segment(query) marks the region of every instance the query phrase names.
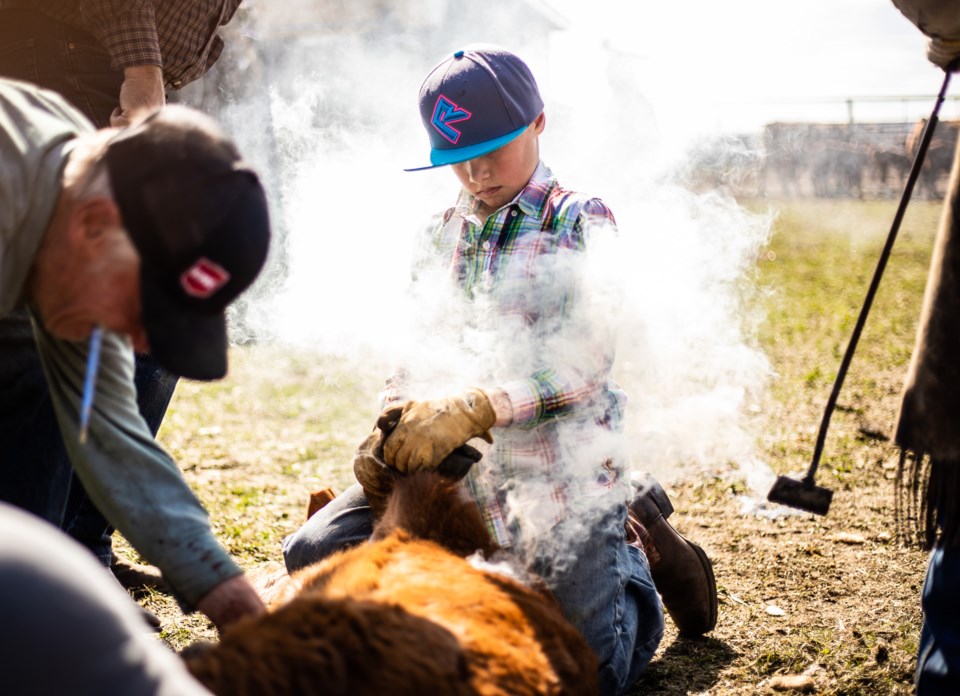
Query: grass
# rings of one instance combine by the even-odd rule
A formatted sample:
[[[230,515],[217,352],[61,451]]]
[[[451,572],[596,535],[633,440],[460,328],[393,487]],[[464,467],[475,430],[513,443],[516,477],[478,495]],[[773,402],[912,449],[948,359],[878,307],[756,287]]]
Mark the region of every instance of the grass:
[[[723,493],[729,486],[722,476],[712,482],[683,482],[679,487],[680,510],[688,511],[676,524],[704,545],[714,559],[721,596],[721,620],[710,641],[668,639],[635,693],[674,694],[699,693],[732,694],[769,692],[771,676],[808,674],[821,694],[910,694],[920,624],[919,597],[926,557],[922,551],[898,545],[893,528],[892,483],[895,453],[888,440],[914,336],[939,208],[936,203],[918,202],[910,207],[832,418],[817,482],[836,490],[831,512],[825,519],[802,514],[770,520],[743,517]],[[895,212],[893,202],[805,201],[779,204],[774,233],[758,261],[756,280],[765,316],[757,337],[776,371],[758,426],[761,453],[777,474],[795,472],[808,466],[822,413]],[[676,645],[713,669],[697,669],[673,659]],[[766,613],[770,603],[784,609],[783,617]]]
[[[718,694],[771,693],[770,680],[778,675],[808,674],[820,694],[909,694],[920,626],[919,595],[927,555],[898,543],[893,530],[892,483],[895,452],[889,441],[900,388],[910,355],[939,207],[936,202],[912,202],[833,417],[818,482],[836,490],[828,517],[799,514],[770,518],[742,513],[745,474],[728,465],[671,483],[676,528],[702,545],[714,561],[721,602],[718,628],[701,640],[679,639],[670,621],[661,647],[633,694]],[[160,436],[209,511],[217,536],[245,568],[254,569],[267,561],[280,561],[280,540],[302,523],[309,491],[331,485],[340,491],[351,482],[350,458],[375,418],[375,398],[386,366],[269,347],[247,346],[233,349],[230,377],[217,384],[180,383]],[[748,209],[777,211],[773,236],[759,255],[754,273],[756,310],[767,318],[758,325],[756,339],[777,372],[759,409],[752,416],[759,456],[777,473],[797,472],[808,464],[824,406],[895,211],[895,201],[807,200],[794,202],[745,202]],[[163,618],[162,639],[177,649],[196,639],[216,639],[209,623],[198,615],[184,616],[168,598],[152,594],[141,601]]]

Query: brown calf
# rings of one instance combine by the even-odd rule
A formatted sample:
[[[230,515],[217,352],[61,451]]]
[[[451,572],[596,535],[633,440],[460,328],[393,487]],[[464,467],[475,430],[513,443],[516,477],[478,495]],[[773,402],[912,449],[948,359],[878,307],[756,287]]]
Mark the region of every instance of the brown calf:
[[[295,574],[266,617],[238,623],[226,631],[219,644],[185,655],[189,670],[215,694],[384,696],[426,694],[523,696],[553,694],[597,694],[597,659],[579,633],[563,617],[555,600],[546,590],[470,563],[465,557],[476,550],[493,551],[477,508],[457,483],[429,472],[398,479],[370,543],[340,553]]]

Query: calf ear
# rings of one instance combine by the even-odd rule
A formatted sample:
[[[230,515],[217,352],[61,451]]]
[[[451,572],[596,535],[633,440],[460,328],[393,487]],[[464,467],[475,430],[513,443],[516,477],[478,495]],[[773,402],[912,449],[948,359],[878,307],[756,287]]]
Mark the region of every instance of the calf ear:
[[[329,487],[316,491],[310,493],[307,512],[307,520],[309,520],[312,516],[335,498],[336,494],[332,488]]]
[[[403,411],[406,404],[402,404],[390,408],[384,411],[378,418],[377,423],[377,427],[382,431],[384,436],[388,436],[395,429],[399,422]]]
[[[472,466],[482,458],[482,453],[474,447],[464,444],[457,448],[442,461],[437,467],[437,471],[445,477],[459,480],[466,476]]]

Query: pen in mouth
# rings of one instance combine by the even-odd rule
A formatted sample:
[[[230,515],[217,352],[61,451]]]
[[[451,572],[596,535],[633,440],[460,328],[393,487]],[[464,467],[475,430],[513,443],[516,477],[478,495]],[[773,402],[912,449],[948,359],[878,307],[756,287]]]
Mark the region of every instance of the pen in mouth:
[[[81,405],[79,439],[80,444],[86,443],[87,433],[95,389],[96,378],[99,365],[100,350],[102,338],[102,329],[96,325],[91,333]]]

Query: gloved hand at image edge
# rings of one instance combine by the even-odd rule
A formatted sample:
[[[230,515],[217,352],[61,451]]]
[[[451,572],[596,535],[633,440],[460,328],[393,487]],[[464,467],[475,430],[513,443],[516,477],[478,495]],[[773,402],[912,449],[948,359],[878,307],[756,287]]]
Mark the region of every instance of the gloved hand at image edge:
[[[929,39],[927,49],[927,56],[929,60],[944,69],[953,72],[960,71],[960,40]]]
[[[423,468],[435,468],[455,449],[474,437],[481,437],[488,442],[493,442],[489,431],[496,421],[496,413],[487,394],[479,388],[470,388],[463,393],[446,398],[423,401],[409,401],[402,406],[398,424],[384,442],[383,454],[386,462],[402,472],[414,471]],[[392,409],[384,413],[383,418],[396,413]]]
[[[960,14],[954,4],[940,0],[892,0],[894,4],[906,18],[928,37],[927,56],[929,60],[945,70],[958,70],[958,66],[950,64],[960,56]]]

